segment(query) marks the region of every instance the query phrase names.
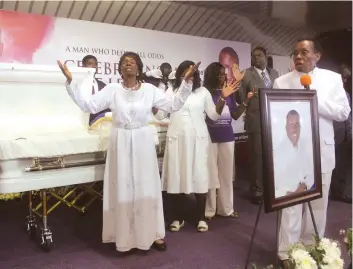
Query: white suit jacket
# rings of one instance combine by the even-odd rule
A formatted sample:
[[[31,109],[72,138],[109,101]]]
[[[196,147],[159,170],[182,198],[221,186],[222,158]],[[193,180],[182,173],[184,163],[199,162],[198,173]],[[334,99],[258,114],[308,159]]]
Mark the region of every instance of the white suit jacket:
[[[318,104],[319,124],[321,159],[321,165],[322,173],[327,173],[333,170],[335,166],[335,157],[334,138],[333,121],[345,121],[348,117],[351,109],[344,89],[342,80],[339,74],[328,70],[322,69],[316,67],[310,74],[312,82],[310,88],[317,91]],[[300,82],[300,78],[303,74],[296,71],[293,71],[282,76],[275,80],[273,88],[286,89],[304,89]],[[330,182],[321,182],[324,184],[328,184]]]

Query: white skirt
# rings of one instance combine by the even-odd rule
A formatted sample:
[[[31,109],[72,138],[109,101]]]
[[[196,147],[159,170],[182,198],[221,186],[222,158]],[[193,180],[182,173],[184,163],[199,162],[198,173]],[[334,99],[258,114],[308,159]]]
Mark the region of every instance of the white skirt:
[[[197,137],[192,126],[185,126],[180,133],[175,137],[167,136],[166,146],[163,163],[162,180],[162,186],[163,190],[173,194],[183,193],[187,194],[194,193],[207,193],[209,188],[208,157],[208,149],[209,143],[208,136],[202,137]]]
[[[161,186],[156,153],[153,130],[149,127],[144,127],[140,129],[126,130],[113,127],[110,139],[104,179],[103,214],[103,243],[115,242],[118,251],[127,251],[134,248],[145,250],[149,249],[155,240],[164,238],[165,234],[165,230],[162,199],[161,192]]]

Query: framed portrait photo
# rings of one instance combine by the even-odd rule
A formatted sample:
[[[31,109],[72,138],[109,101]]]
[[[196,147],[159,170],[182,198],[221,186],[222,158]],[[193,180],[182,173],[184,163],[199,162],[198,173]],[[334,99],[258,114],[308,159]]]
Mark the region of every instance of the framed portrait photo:
[[[322,197],[321,161],[320,154],[320,145],[318,115],[317,99],[315,90],[260,89],[260,108],[262,132],[264,191],[264,198],[265,212],[270,212],[275,211],[298,204],[317,199]]]

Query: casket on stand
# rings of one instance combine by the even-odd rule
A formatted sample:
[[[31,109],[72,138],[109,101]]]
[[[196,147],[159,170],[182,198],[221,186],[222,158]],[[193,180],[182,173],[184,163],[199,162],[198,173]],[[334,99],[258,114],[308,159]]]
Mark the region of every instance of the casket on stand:
[[[79,209],[75,203],[79,197],[69,200],[67,193],[63,196],[57,194],[52,188],[82,184],[92,184],[103,180],[106,148],[109,132],[89,131],[88,124],[89,115],[82,112],[67,93],[65,86],[65,78],[57,66],[48,66],[13,64],[0,64],[0,113],[2,117],[0,124],[0,195],[7,196],[11,194],[25,192],[29,192],[29,215],[27,219],[28,231],[33,235],[37,229],[34,213],[38,213],[42,218],[42,224],[40,236],[42,245],[49,251],[52,241],[52,233],[47,224],[47,215],[49,210],[53,210],[60,203]],[[72,76],[78,80],[91,75],[93,81],[94,70],[85,68],[71,68]],[[40,190],[41,198],[40,205],[35,208],[32,202],[32,191]],[[56,199],[56,204],[48,209],[47,204],[48,196]],[[89,87],[86,94],[91,95]],[[41,208],[42,212],[37,211]]]

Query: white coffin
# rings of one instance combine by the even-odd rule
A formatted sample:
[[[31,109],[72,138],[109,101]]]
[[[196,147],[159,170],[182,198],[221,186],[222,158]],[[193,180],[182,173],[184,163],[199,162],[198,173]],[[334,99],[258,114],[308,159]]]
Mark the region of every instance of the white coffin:
[[[72,164],[102,159],[107,146],[108,133],[101,134],[97,131],[88,131],[88,114],[83,113],[68,95],[65,86],[65,78],[57,66],[48,66],[13,64],[0,64],[0,158],[0,194],[19,192],[78,184],[103,180],[104,164],[94,164],[76,167],[51,170],[45,170],[34,172],[26,172],[27,168],[32,166],[35,158],[41,160],[51,157],[55,159],[61,158],[64,164]],[[85,68],[70,68],[74,78],[79,80],[86,76],[93,76],[94,70]],[[91,94],[91,89],[87,89],[87,95]]]

